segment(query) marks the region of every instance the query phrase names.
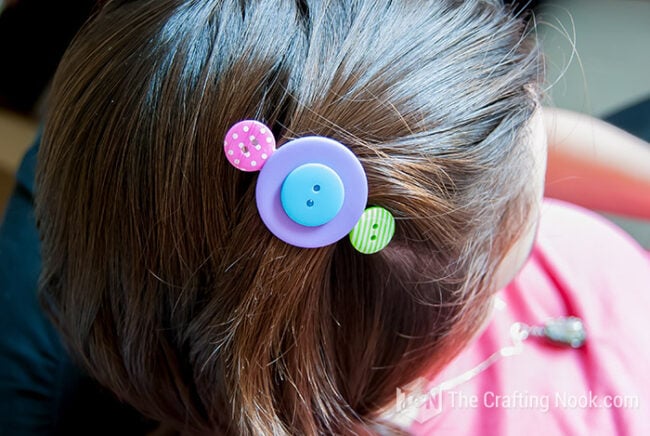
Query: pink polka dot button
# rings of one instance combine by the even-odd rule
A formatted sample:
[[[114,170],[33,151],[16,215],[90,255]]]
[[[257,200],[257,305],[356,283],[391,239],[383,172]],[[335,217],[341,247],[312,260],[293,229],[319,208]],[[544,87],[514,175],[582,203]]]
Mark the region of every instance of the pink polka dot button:
[[[261,122],[253,120],[245,120],[237,123],[230,128],[226,135],[224,142],[224,151],[229,162],[238,169],[249,172],[259,171],[276,149],[276,144],[271,130]]]

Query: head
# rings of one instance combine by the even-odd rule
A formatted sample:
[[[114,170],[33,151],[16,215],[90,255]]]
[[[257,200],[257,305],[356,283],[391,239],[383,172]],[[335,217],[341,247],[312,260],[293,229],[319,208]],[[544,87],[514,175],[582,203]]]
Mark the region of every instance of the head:
[[[288,0],[222,1],[139,0],[107,2],[70,46],[55,77],[45,135],[39,157],[36,212],[42,239],[41,299],[81,365],[119,397],[145,414],[189,433],[266,434],[342,433],[352,428],[379,431],[387,425],[377,413],[394,398],[395,389],[421,376],[435,374],[463,347],[485,319],[491,296],[499,285],[499,265],[530,227],[537,194],[529,176],[535,165],[530,125],[535,109],[541,61],[533,44],[523,38],[524,25],[495,1],[386,2],[377,0],[335,1]],[[230,125],[250,117],[271,126],[280,148],[288,140],[307,135],[329,136],[344,144],[360,159],[368,178],[369,204],[387,208],[396,218],[396,234],[387,248],[373,256],[357,253],[346,239],[319,249],[302,249],[285,244],[270,233],[259,218],[254,197],[257,175],[235,170],[223,155],[222,140]]]

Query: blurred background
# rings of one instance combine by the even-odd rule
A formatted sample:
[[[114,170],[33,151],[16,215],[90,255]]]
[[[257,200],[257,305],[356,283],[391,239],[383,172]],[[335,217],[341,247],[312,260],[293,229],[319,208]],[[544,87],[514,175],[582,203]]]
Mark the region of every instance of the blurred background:
[[[550,1],[510,1],[520,10],[534,9],[532,18],[537,24],[537,36],[547,56],[548,96],[547,104],[588,114],[604,119],[646,140],[650,139],[650,0],[554,0]],[[95,0],[68,0],[64,2],[47,0],[0,0],[0,217],[14,184],[14,177],[22,156],[34,140],[47,98],[48,85],[60,58],[75,33],[99,2]],[[622,218],[610,216],[643,244],[650,249],[650,224]]]
[[[0,218],[14,185],[14,177],[22,157],[35,138],[47,94],[47,88],[62,54],[76,32],[92,11],[96,2],[92,0],[71,0],[61,1],[39,0],[0,0]]]

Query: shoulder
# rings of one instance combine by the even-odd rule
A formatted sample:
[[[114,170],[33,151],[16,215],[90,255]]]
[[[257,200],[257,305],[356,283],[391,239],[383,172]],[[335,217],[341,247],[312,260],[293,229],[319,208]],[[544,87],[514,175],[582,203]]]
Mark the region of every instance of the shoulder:
[[[547,274],[563,283],[575,293],[589,292],[590,298],[597,296],[611,297],[613,292],[623,299],[619,291],[624,289],[626,293],[643,292],[650,295],[650,254],[625,232],[613,223],[596,213],[568,203],[547,199],[544,203],[541,214],[538,234],[534,254],[543,265]]]
[[[486,330],[472,343],[440,374],[426,383],[427,402],[415,412],[409,431],[413,434],[451,433],[475,434],[567,433],[586,434],[594,431],[603,434],[625,433],[636,434],[646,433],[650,428],[640,406],[650,401],[650,378],[646,365],[650,358],[650,335],[639,329],[650,310],[650,260],[647,252],[622,230],[595,213],[561,202],[549,200],[544,205],[535,246],[525,266],[512,283],[498,293],[498,302]],[[540,339],[530,338],[519,347],[513,347],[510,332],[519,323],[538,326],[550,319],[565,316],[579,316],[587,329],[587,342],[581,349],[560,348]],[[633,400],[632,403],[612,403],[619,400]]]

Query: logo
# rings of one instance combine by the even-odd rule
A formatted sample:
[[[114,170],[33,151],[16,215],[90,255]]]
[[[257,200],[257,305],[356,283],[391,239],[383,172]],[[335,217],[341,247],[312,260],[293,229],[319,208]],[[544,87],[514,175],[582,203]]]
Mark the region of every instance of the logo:
[[[396,390],[396,399],[393,420],[407,424],[413,421],[423,423],[442,413],[443,407],[443,398],[444,391],[435,388],[430,390],[426,389],[428,380],[422,377],[420,377],[403,389],[398,387]]]

